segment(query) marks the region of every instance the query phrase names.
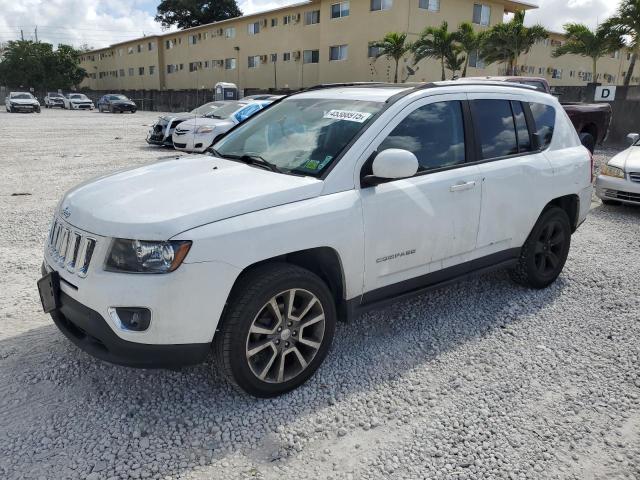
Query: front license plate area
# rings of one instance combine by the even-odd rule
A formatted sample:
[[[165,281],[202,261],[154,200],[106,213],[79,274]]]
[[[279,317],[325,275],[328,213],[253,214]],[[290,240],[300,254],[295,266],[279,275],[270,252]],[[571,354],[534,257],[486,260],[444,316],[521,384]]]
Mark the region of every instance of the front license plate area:
[[[42,306],[45,313],[49,313],[60,308],[60,279],[57,271],[53,271],[40,279],[37,283]]]

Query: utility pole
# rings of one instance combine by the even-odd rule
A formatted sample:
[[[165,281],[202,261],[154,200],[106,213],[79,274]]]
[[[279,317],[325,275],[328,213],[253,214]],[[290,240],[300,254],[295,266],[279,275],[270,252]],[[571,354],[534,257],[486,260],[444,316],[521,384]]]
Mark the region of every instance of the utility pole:
[[[24,34],[22,28],[21,31],[21,41],[24,41]]]
[[[35,33],[34,31],[35,36],[35,40],[37,44],[38,42],[38,28],[36,24],[35,29]]]

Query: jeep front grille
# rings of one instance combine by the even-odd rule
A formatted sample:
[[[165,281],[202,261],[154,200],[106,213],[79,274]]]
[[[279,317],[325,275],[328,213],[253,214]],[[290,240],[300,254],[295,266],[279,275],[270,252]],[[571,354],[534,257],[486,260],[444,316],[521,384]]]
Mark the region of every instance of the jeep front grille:
[[[640,172],[630,172],[629,175],[630,180],[633,182],[640,183]]]
[[[56,264],[72,273],[76,273],[79,277],[86,277],[96,244],[96,240],[78,231],[58,220],[55,220],[50,231],[48,241],[48,247],[51,258]]]

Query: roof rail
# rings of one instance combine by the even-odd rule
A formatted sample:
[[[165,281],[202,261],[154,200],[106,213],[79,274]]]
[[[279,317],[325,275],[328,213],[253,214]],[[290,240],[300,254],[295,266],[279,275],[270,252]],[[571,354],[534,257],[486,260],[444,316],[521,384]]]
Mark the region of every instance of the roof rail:
[[[404,84],[397,84],[386,82],[343,82],[339,83],[332,83],[318,84],[299,91],[302,92],[318,90],[331,88],[348,87],[357,87],[380,86],[387,86],[391,87],[396,86],[401,86]],[[410,86],[405,85],[406,89]]]

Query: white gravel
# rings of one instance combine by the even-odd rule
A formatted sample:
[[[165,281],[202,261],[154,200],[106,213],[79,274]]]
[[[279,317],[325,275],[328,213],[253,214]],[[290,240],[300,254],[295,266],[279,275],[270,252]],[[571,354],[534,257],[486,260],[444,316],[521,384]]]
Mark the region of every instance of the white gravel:
[[[0,191],[0,261],[3,266],[0,299],[0,478],[5,479],[162,479],[289,478],[351,479],[486,478],[639,479],[640,475],[640,303],[638,288],[640,265],[640,209],[595,205],[588,222],[574,236],[570,257],[560,281],[545,291],[531,291],[513,285],[504,273],[486,275],[365,316],[352,323],[339,325],[333,350],[316,376],[299,390],[278,399],[258,401],[231,391],[210,363],[178,372],[133,370],[99,362],[73,347],[41,312],[35,286],[42,257],[42,245],[54,206],[65,190],[84,179],[120,168],[175,155],[172,151],[147,147],[143,136],[157,114],[116,115],[46,110],[40,115],[10,115],[0,111],[2,141]]]

